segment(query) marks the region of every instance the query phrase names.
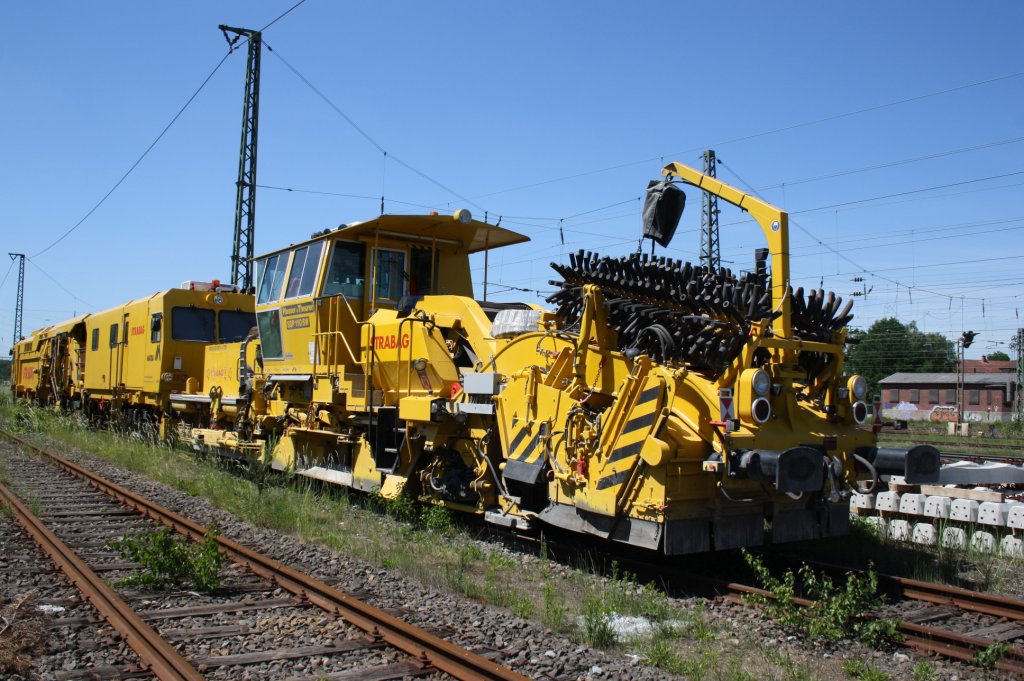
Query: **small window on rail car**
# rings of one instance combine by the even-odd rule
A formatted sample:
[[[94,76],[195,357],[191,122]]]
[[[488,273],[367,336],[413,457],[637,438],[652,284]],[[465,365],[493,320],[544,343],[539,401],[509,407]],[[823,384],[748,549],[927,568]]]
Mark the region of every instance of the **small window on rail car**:
[[[155,313],[151,315],[151,342],[155,343],[160,342],[161,338],[162,320],[162,313]]]
[[[98,350],[99,344],[99,335],[100,331],[99,328],[93,328],[91,336],[91,351],[95,351]]]
[[[115,347],[118,343],[118,324],[116,323],[110,326],[109,337],[109,344],[111,348]]]
[[[340,241],[335,241],[322,294],[326,296],[342,294],[349,298],[362,299],[364,294],[366,253],[363,244]]]
[[[249,331],[256,325],[256,318],[255,314],[251,312],[224,310],[219,313],[219,327],[218,342],[234,342],[243,341],[249,335]]]
[[[215,315],[214,310],[188,307],[174,307],[171,311],[171,337],[177,341],[213,342],[215,338]]]
[[[285,271],[288,261],[288,253],[272,255],[257,262],[259,283],[260,281],[257,303],[260,304],[279,300]]]
[[[280,359],[283,355],[279,311],[278,309],[257,312],[257,317],[262,356],[267,359]]]

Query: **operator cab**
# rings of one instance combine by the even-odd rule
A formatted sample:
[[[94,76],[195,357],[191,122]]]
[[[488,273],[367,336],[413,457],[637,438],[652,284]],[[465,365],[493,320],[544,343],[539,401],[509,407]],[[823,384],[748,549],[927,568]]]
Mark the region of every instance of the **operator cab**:
[[[421,296],[442,294],[473,297],[469,254],[529,241],[527,236],[473,219],[469,211],[461,210],[452,215],[386,215],[315,234],[308,241],[265,255],[257,260],[257,315],[263,360],[282,363],[274,367],[275,373],[309,373],[309,365],[338,362],[336,350],[355,363],[355,348],[359,346],[358,326],[377,310],[405,308]]]

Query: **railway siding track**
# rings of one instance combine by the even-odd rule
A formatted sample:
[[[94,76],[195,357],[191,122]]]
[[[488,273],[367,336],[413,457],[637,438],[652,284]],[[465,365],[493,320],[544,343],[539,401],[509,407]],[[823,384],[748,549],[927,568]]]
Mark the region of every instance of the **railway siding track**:
[[[113,592],[98,596],[100,617],[111,622],[139,654],[145,669],[129,670],[122,668],[93,672],[108,676],[145,675],[171,679],[201,679],[206,671],[222,667],[257,664],[293,658],[341,654],[378,649],[394,649],[401,659],[376,667],[313,675],[304,678],[350,679],[392,678],[445,673],[456,679],[522,681],[527,678],[482,655],[463,648],[313,578],[227,538],[215,536],[220,551],[244,571],[268,582],[270,590],[287,593],[288,598],[246,598],[236,603],[216,603],[203,606],[161,607],[136,612]],[[360,640],[339,640],[328,645],[293,646],[287,650],[199,656],[189,663],[180,655],[165,662],[156,661],[166,656],[155,649],[159,644],[174,651],[145,621],[184,619],[184,627],[163,632],[167,638],[181,642],[191,638],[210,639],[246,635],[245,626],[201,626],[199,619],[206,615],[295,607],[323,612],[321,616],[364,632]],[[24,448],[46,457],[54,465],[147,519],[201,542],[207,535],[206,528],[145,499],[1,428],[0,434]],[[95,525],[106,516],[120,526],[131,518],[126,511],[113,511],[87,505],[83,517],[58,507],[50,521],[72,526]],[[6,490],[3,499],[33,526],[33,537],[55,534],[32,515],[24,504]],[[79,550],[93,549],[101,553],[105,541],[74,541]],[[98,570],[106,572],[128,569],[131,565],[109,561]],[[60,565],[78,563],[100,581],[79,556],[65,557]],[[90,503],[89,495],[80,495],[77,500],[61,489],[55,496]],[[122,629],[120,620],[133,620]],[[152,633],[140,634],[133,626]],[[108,605],[117,599],[122,605]],[[60,624],[74,624],[73,618]]]
[[[879,589],[900,600],[893,608],[897,615],[903,645],[924,653],[933,653],[967,662],[973,661],[977,652],[998,644],[1008,644],[996,668],[1019,676],[1024,675],[1024,647],[1009,642],[1024,640],[1024,601],[949,585],[884,574],[877,574]],[[741,602],[744,596],[755,595],[767,598],[775,597],[769,591],[737,583],[718,583],[718,588],[732,601]],[[834,576],[864,572],[826,562],[801,560],[805,564]],[[813,607],[814,602],[806,599],[796,599],[795,603],[802,607]]]

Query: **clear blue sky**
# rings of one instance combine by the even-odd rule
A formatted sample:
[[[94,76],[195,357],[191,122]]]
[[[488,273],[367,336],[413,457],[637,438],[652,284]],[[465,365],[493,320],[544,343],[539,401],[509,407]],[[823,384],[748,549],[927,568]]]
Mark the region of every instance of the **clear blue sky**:
[[[1024,4],[1017,2],[784,3],[406,2],[345,3],[309,0],[265,32],[262,85],[258,181],[263,185],[386,198],[388,213],[469,208],[531,236],[533,242],[491,255],[490,298],[538,300],[537,294],[504,287],[549,291],[550,263],[581,247],[616,256],[633,250],[639,230],[639,196],[668,160],[699,166],[700,150],[713,147],[723,161],[718,177],[744,188],[746,182],[792,214],[793,284],[851,294],[860,275],[871,292],[855,304],[855,326],[893,315],[955,339],[964,328],[981,332],[968,357],[1007,347],[1024,301],[1024,51],[1020,39]],[[0,228],[3,250],[38,254],[84,216],[137,159],[227,51],[217,23],[261,28],[294,2],[202,2],[9,2],[0,26]],[[231,56],[151,153],[97,211],[59,245],[33,258],[26,268],[25,331],[195,279],[228,279],[245,59],[241,51]],[[315,230],[375,216],[380,201],[261,189],[257,199],[257,253],[302,240]],[[722,207],[721,258],[734,269],[749,269],[761,233],[735,210]],[[700,198],[694,190],[669,256],[697,261]],[[291,72],[278,56],[290,63],[385,150],[447,188],[437,186],[385,156]],[[0,348],[10,347],[15,293],[14,271],[0,288]],[[482,259],[474,261],[477,281],[482,282]]]

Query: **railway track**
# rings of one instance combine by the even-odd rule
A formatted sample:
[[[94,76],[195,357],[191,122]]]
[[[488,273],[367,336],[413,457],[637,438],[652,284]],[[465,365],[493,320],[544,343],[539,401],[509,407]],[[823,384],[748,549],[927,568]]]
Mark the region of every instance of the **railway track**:
[[[1024,676],[1024,601],[942,584],[885,574],[876,573],[879,589],[895,601],[885,615],[897,619],[903,645],[926,654],[932,653],[967,662],[974,660],[976,652],[1005,643],[1006,649],[995,667],[1014,676]],[[750,595],[772,598],[771,592],[749,585],[732,582],[717,584],[717,588],[734,602]],[[793,559],[834,577],[851,573],[863,575],[864,571],[824,562]],[[797,605],[811,608],[815,603],[806,599],[797,599]]]
[[[912,441],[913,444],[928,444],[940,448],[941,458],[947,460],[986,461],[994,461],[1004,463],[1019,464],[1024,463],[1024,445],[995,443],[972,440],[961,442],[953,442],[949,440],[920,438],[915,436]],[[962,453],[945,451],[942,448],[957,444],[979,450],[985,450],[1019,452],[1019,454],[979,454],[966,452]],[[897,446],[909,444],[911,439],[893,438],[879,444],[886,446]],[[896,433],[884,431],[880,434],[892,436]]]
[[[6,489],[0,489],[3,504],[91,603],[100,617],[62,618],[50,626],[90,626],[102,621],[112,626],[138,657],[133,664],[59,673],[58,678],[148,678],[173,679],[232,678],[248,671],[289,679],[381,679],[428,676],[460,679],[522,681],[527,678],[480,654],[458,646],[433,633],[403,622],[398,616],[372,606],[225,537],[215,536],[220,551],[232,561],[222,588],[207,596],[189,592],[140,592],[123,599],[104,583],[132,568],[105,547],[112,538],[160,525],[197,541],[207,536],[206,528],[165,509],[54,454],[0,429],[0,434],[42,458],[23,456],[8,470],[21,492],[31,498],[29,505]],[[30,505],[44,510],[33,514]]]
[[[893,601],[880,616],[897,620],[902,645],[923,654],[933,654],[967,663],[974,662],[977,653],[998,644],[1007,645],[995,669],[1017,677],[1024,677],[1024,601],[942,584],[876,573],[880,591]],[[709,597],[716,597],[737,605],[749,606],[751,597],[775,600],[773,592],[744,581],[715,578],[674,568],[663,560],[649,561],[621,552],[613,557],[618,567],[638,576],[642,580],[664,584],[676,592],[696,593]],[[793,569],[804,563],[839,580],[844,579],[847,573],[865,574],[856,568],[800,558],[775,556],[772,562],[772,570]],[[564,552],[563,559],[578,552],[585,557],[587,551],[568,543],[561,544],[550,536],[546,538],[546,550]],[[815,607],[815,601],[797,597],[793,604],[802,607]],[[512,542],[512,534],[495,533]],[[528,538],[515,537],[514,541],[532,543]]]

